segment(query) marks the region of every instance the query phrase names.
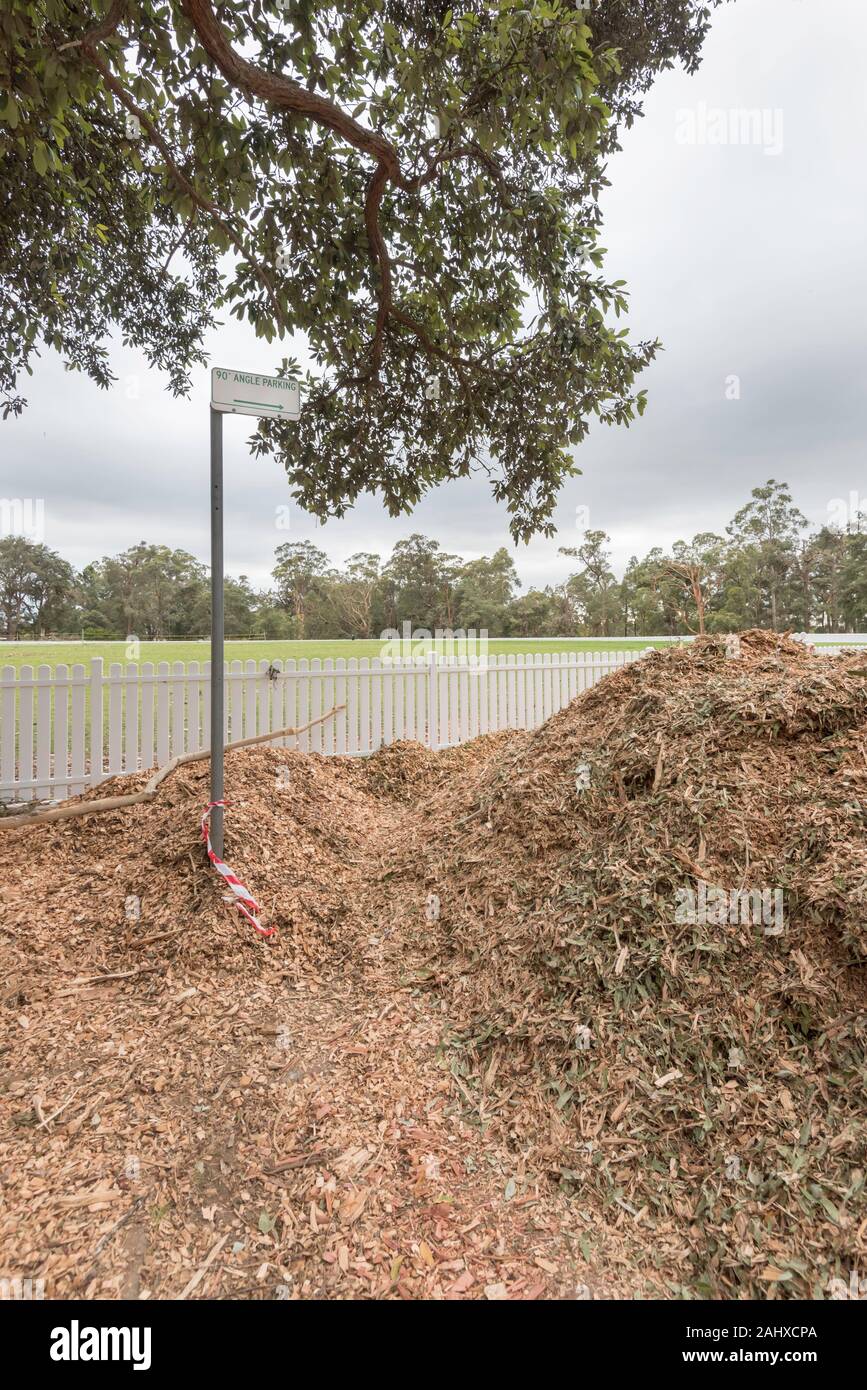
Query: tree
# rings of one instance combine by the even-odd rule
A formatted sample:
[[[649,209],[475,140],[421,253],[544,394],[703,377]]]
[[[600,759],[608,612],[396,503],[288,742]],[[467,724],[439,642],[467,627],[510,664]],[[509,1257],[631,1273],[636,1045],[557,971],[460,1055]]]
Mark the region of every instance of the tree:
[[[224,629],[229,637],[246,637],[261,631],[258,614],[262,598],[253,591],[247,576],[242,575],[237,579],[227,575],[224,580]],[[201,635],[210,632],[210,588],[202,588],[199,599],[189,612],[184,631],[178,635]]]
[[[678,612],[679,619],[689,631],[704,634],[707,629],[707,610],[714,591],[718,590],[724,565],[725,545],[724,539],[713,533],[701,533],[689,544],[679,540],[674,545],[672,555],[661,560],[656,582],[666,579],[673,581],[675,587],[683,592]]]
[[[860,532],[852,532],[846,536],[846,555],[841,577],[841,586],[844,597],[846,623],[849,630],[861,632],[867,630],[867,534]]]
[[[83,570],[81,577],[82,602],[89,615],[89,626],[100,615],[108,629],[124,636],[134,634],[144,640],[159,640],[187,635],[192,615],[206,612],[207,574],[204,566],[188,552],[142,541],[117,556],[107,557]]]
[[[495,636],[505,634],[508,629],[508,613],[517,589],[520,584],[512,557],[505,547],[500,547],[491,557],[485,556],[463,564],[458,573],[457,609],[459,626],[464,629],[484,630]]]
[[[574,628],[582,626],[592,635],[610,635],[614,622],[620,611],[619,586],[610,567],[610,553],[605,549],[611,538],[602,530],[587,530],[579,547],[560,547],[558,553],[576,558],[581,562],[581,569],[567,580],[563,588],[571,610]]]
[[[513,601],[510,613],[510,625],[513,635],[527,638],[537,636],[558,636],[560,607],[550,590],[531,589]]]
[[[752,490],[751,501],[738,511],[727,530],[729,535],[743,551],[753,545],[757,586],[761,594],[764,609],[772,630],[778,630],[781,604],[792,569],[799,534],[806,525],[806,519],[793,504],[791,494],[786,484],[770,479],[765,485]]]
[[[71,600],[73,594],[74,574],[71,566],[56,553],[45,546],[20,536],[0,537],[0,622],[8,640],[18,640],[22,626],[31,626],[38,635],[49,620],[52,609],[58,611]]]
[[[350,557],[343,571],[327,586],[327,598],[337,616],[342,635],[365,638],[371,637],[374,605],[380,586],[380,556],[367,552],[360,552]]]
[[[300,424],[261,420],[253,447],[282,458],[294,497],[319,517],[340,516],[364,490],[378,494],[392,516],[411,509],[429,487],[484,466],[517,538],[553,530],[551,511],[592,419],[628,424],[645,403],[634,379],[657,352],[654,342],[631,343],[612,321],[627,309],[623,282],[606,278],[598,237],[605,164],[655,74],[679,60],[694,69],[715,0],[634,0],[583,8],[568,0],[358,0],[346,7],[315,0],[155,0],[6,0],[0,18],[0,118],[6,130],[0,160],[0,325],[5,343],[0,376],[6,411],[23,408],[18,382],[44,341],[104,387],[112,380],[105,346],[115,326],[182,392],[203,360],[202,336],[221,310],[247,320],[268,344],[303,335],[314,363]],[[283,355],[280,371],[298,375],[298,364]]]
[[[276,563],[272,573],[277,585],[277,598],[279,603],[293,614],[295,621],[295,637],[304,639],[306,610],[312,595],[320,584],[329,567],[328,558],[323,552],[309,541],[304,541],[279,545],[275,551]]]
[[[408,620],[413,626],[433,632],[438,628],[454,629],[457,582],[461,564],[460,557],[443,552],[438,542],[415,533],[396,544],[383,572],[387,585],[387,600],[391,627]]]

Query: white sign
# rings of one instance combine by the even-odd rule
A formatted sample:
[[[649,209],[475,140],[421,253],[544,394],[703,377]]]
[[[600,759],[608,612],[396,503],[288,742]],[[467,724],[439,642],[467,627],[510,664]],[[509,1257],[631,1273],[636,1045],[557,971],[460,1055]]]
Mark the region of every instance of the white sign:
[[[300,387],[298,382],[252,372],[230,369],[212,368],[211,407],[219,412],[298,419],[300,415]]]

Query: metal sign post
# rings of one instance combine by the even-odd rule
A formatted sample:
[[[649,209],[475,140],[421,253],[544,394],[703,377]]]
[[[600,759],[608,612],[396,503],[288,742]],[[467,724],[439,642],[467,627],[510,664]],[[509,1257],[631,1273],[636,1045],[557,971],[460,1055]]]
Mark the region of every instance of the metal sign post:
[[[210,802],[222,801],[224,791],[224,573],[223,544],[223,443],[222,414],[211,405],[210,413],[211,558],[211,669],[210,678],[211,698],[210,721],[211,776]],[[224,813],[222,805],[211,810],[210,835],[214,851],[219,858],[223,857],[223,833]]]
[[[210,802],[222,801],[224,794],[224,752],[225,730],[224,705],[225,678],[224,661],[224,563],[223,540],[223,444],[222,415],[226,413],[294,419],[300,417],[300,388],[298,382],[249,372],[214,367],[211,376],[210,438],[211,540],[211,703],[210,726],[211,774]],[[210,829],[211,845],[217,857],[222,858],[224,846],[224,814],[222,806],[215,806],[211,812]]]

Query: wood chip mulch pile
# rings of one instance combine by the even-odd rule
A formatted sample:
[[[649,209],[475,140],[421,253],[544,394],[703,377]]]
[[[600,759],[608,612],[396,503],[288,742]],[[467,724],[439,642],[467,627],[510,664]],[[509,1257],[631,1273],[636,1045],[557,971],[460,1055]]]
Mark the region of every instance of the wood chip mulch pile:
[[[650,656],[607,678],[536,732],[493,735],[439,755],[402,743],[370,759],[322,758],[267,747],[228,756],[226,860],[256,895],[277,935],[262,941],[237,913],[205,858],[197,824],[207,799],[207,763],[178,768],[152,804],[0,834],[0,1277],[44,1279],[46,1297],[368,1298],[817,1297],[867,1263],[864,1130],[864,913],[867,888],[867,676],[863,657],[821,658],[777,635],[744,633],[737,659],[715,638]],[[729,918],[711,890],[782,893],[783,914]],[[117,793],[143,786],[145,774],[114,780]]]

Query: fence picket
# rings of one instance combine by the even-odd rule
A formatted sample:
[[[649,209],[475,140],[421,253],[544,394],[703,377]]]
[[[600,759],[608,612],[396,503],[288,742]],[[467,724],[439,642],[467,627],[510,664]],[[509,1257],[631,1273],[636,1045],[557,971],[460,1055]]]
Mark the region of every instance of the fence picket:
[[[533,655],[524,655],[521,661],[522,669],[521,681],[523,689],[524,717],[523,728],[529,729],[535,726],[535,698],[534,681],[532,672],[533,662]]]
[[[141,753],[141,764],[143,770],[154,766],[154,703],[155,679],[153,663],[143,663],[141,670],[140,727]]]
[[[19,780],[22,788],[25,792],[24,800],[33,800],[33,791],[34,707],[33,668],[25,665],[21,669],[20,678],[21,686],[19,698]]]
[[[333,676],[334,666],[333,659],[328,658],[323,661],[323,675],[321,684],[322,694],[321,713],[335,707],[335,684]],[[334,754],[335,749],[334,729],[335,720],[331,719],[320,726],[321,750],[326,755]]]
[[[156,700],[157,704],[156,737],[157,766],[162,766],[170,759],[170,730],[169,726],[170,692],[169,682],[170,670],[168,662],[160,662],[157,667]]]
[[[210,684],[211,661],[203,663],[202,674],[202,725],[203,735],[202,748],[210,748],[211,693]],[[225,695],[224,697],[224,709],[225,707]]]
[[[275,682],[275,698],[278,702],[274,715],[272,728],[297,727],[296,708],[297,682],[295,678],[296,662],[292,659],[288,659],[283,664],[281,679]],[[292,736],[284,736],[279,742],[279,746],[284,748],[296,746],[296,739]]]
[[[367,658],[362,658],[359,664],[360,682],[358,695],[359,701],[359,741],[358,748],[360,753],[367,754],[372,750],[371,729],[371,691],[370,666]]]
[[[0,677],[2,696],[0,703],[0,786],[8,788],[14,797],[14,785],[17,781],[16,772],[16,700],[18,692],[17,675],[15,668],[11,666],[5,666]]]
[[[68,794],[72,796],[80,795],[86,789],[86,694],[85,687],[87,678],[84,664],[77,663],[71,669],[70,751],[71,755]],[[5,771],[0,771],[0,796],[2,796],[2,786],[6,780]],[[62,795],[66,794],[66,789],[55,788]]]
[[[202,738],[201,709],[202,684],[200,666],[199,661],[194,661],[188,666],[187,685],[187,752],[199,752],[203,746]]]
[[[124,728],[122,758],[122,764],[124,772],[136,772],[139,766],[139,688],[138,671],[135,665],[127,664],[125,678],[123,685],[124,719]]]
[[[322,664],[320,659],[313,658],[310,663],[311,680],[310,685],[310,712],[309,716],[311,720],[318,719],[323,712],[322,701]],[[322,724],[315,724],[310,731],[310,751],[321,753],[322,749]]]
[[[307,659],[301,659],[298,665],[299,676],[296,682],[297,692],[297,709],[296,718],[298,727],[302,727],[310,720],[310,690],[311,682],[309,672],[309,663]],[[310,748],[310,731],[306,730],[296,739],[296,746],[302,751],[307,752]]]
[[[226,733],[226,742],[240,741],[244,736],[243,706],[244,690],[243,686],[244,674],[243,663],[239,659],[227,663],[228,669],[225,705]]]
[[[68,667],[64,664],[59,664],[54,673],[54,753],[50,779],[49,796],[52,785],[65,785],[68,781],[68,756],[70,683]]]
[[[359,710],[360,682],[358,674],[358,658],[349,658],[347,665],[346,693],[347,707],[345,715],[345,751],[349,754],[356,754],[359,750]]]
[[[91,786],[97,786],[104,778],[104,714],[103,697],[104,679],[102,658],[92,658],[89,687],[90,703],[90,770],[89,781]]]
[[[396,682],[398,689],[402,696],[400,719],[400,738],[415,739],[416,733],[415,697],[416,691],[416,679],[414,673],[414,660],[410,658],[401,679]]]
[[[118,663],[112,663],[109,668],[108,733],[108,771],[110,775],[118,775],[123,769],[123,726],[122,722],[123,706],[122,666]]]
[[[394,741],[394,718],[393,697],[394,691],[392,669],[392,664],[390,660],[383,662],[383,674],[381,679],[382,689],[382,704],[381,709],[382,729],[381,740],[383,744],[388,745]]]
[[[436,651],[430,651],[426,658],[427,670],[426,693],[426,709],[427,745],[433,750],[439,749],[439,688],[438,661]]]

